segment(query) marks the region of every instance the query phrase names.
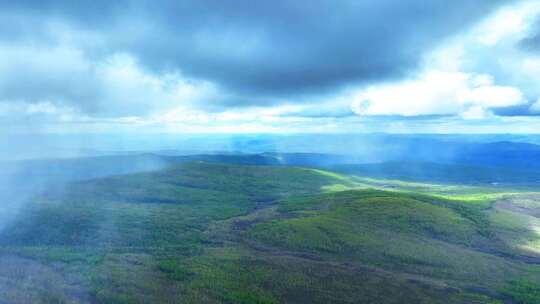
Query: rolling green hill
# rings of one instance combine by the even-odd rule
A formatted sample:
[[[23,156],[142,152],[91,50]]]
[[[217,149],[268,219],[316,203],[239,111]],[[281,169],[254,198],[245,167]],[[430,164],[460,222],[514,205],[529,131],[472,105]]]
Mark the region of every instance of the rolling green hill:
[[[536,194],[507,195],[480,188],[455,187],[448,191],[446,186],[399,184],[391,191],[374,190],[381,181],[356,178],[323,170],[293,167],[251,166],[194,161],[172,165],[163,170],[72,182],[68,187],[51,189],[42,193],[23,206],[18,215],[0,234],[0,303],[345,303],[538,303],[540,288],[540,250]]]

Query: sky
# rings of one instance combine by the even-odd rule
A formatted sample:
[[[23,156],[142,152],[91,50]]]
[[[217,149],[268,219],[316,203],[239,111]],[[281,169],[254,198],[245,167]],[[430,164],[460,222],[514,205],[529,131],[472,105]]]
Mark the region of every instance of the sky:
[[[377,132],[400,133],[540,133],[540,1],[494,0],[338,0],[256,1],[240,0],[120,1],[21,0],[0,2],[0,129],[6,133],[139,133],[354,133]]]

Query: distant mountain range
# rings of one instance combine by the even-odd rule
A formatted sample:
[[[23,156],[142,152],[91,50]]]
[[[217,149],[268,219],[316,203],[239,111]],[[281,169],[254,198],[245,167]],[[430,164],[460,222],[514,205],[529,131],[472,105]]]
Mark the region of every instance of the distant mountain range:
[[[261,153],[236,153],[179,155],[173,151],[150,153],[132,152],[110,156],[0,162],[0,194],[43,189],[64,184],[68,182],[129,173],[158,170],[175,163],[198,161],[250,165],[294,166],[324,168],[341,172],[371,177],[446,183],[486,184],[509,183],[540,183],[540,146],[535,144],[504,141],[485,143],[456,142],[430,138],[409,138],[397,137],[395,141],[366,142],[366,149],[357,153],[342,154],[265,152]]]

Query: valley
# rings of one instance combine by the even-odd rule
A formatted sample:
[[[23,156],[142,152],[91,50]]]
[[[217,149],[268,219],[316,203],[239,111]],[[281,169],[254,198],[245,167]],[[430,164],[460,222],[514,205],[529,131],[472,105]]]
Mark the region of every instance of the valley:
[[[171,163],[162,169],[68,182],[69,187],[53,187],[35,196],[20,208],[18,216],[1,232],[0,303],[24,303],[38,301],[49,303],[136,303],[151,302],[184,303],[404,303],[537,303],[540,290],[539,194],[529,190],[473,185],[432,184],[370,178],[305,167],[225,163],[191,160]]]

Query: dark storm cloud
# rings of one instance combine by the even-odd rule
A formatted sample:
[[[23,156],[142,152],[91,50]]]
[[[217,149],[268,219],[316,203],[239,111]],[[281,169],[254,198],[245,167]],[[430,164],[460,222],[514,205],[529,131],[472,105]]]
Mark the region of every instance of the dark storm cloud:
[[[239,96],[256,94],[271,97],[293,96],[329,91],[346,84],[398,77],[415,68],[420,56],[447,36],[462,30],[506,1],[500,0],[458,0],[450,2],[443,0],[425,1],[421,0],[337,1],[324,0],[302,1],[220,1],[216,0],[198,1],[88,1],[46,0],[42,1],[2,1],[0,8],[3,16],[9,16],[15,20],[32,20],[32,24],[40,25],[45,20],[52,20],[80,30],[94,33],[99,36],[99,43],[83,45],[84,55],[94,58],[120,52],[132,53],[141,65],[151,71],[158,72],[179,70],[188,77],[207,79]],[[0,39],[27,37],[31,40],[46,37],[38,26],[32,30],[25,27],[2,27]],[[245,103],[245,98],[239,97],[240,102]]]
[[[172,2],[158,10],[148,7],[142,10],[149,13],[142,17],[155,21],[156,29],[134,34],[134,38],[129,41],[117,40],[118,45],[132,50],[148,65],[155,68],[178,67],[192,76],[212,79],[233,89],[254,93],[277,95],[327,90],[354,81],[367,81],[402,75],[415,66],[420,56],[428,49],[448,35],[468,25],[502,1],[452,1],[409,1],[277,1],[216,1]]]
[[[528,103],[526,104],[515,106],[496,109],[493,110],[494,114],[498,115],[499,116],[510,116],[508,117],[517,116],[515,117],[522,116],[540,116],[540,113],[537,113],[531,110],[532,103]]]
[[[527,50],[536,52],[540,51],[540,18],[537,19],[537,20],[531,28],[531,30],[528,37],[524,39],[520,42],[521,47]]]

